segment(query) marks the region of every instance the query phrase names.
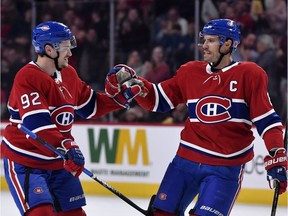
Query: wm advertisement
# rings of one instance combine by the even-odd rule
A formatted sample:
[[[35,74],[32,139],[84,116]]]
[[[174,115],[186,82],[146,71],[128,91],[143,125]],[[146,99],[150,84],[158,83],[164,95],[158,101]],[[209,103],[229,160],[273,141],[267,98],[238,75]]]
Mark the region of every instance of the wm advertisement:
[[[84,143],[88,147],[82,150],[86,157],[86,168],[90,170],[105,181],[118,182],[143,183],[152,183],[159,184],[170,161],[176,152],[179,141],[179,135],[181,127],[169,126],[171,127],[147,126],[134,126],[112,125],[77,125],[73,127],[72,135],[74,135],[76,142],[80,144]]]

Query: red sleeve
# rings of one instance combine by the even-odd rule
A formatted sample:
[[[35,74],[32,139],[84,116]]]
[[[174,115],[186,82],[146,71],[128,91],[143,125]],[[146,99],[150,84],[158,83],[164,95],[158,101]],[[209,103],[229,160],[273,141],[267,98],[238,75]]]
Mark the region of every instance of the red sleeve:
[[[265,143],[267,150],[269,151],[274,148],[283,148],[284,146],[283,134],[282,127],[279,126],[277,127],[272,128],[265,132],[263,139]]]
[[[144,97],[139,96],[135,97],[135,99],[140,106],[145,109],[152,111],[154,107],[155,97],[155,91],[152,83],[142,77],[138,77],[144,84],[144,85],[147,89],[148,90],[148,94]]]
[[[97,107],[97,111],[95,116],[92,117],[95,118],[96,118],[111,112],[116,110],[123,109],[123,107],[122,107],[116,103],[113,99],[109,97],[104,93],[96,93]]]
[[[268,112],[273,109],[268,93],[267,94],[268,77],[265,71],[261,68],[255,64],[249,64],[249,70],[250,76],[247,76],[249,79],[246,85],[246,87],[245,92],[247,101],[250,108],[250,116],[252,120]]]

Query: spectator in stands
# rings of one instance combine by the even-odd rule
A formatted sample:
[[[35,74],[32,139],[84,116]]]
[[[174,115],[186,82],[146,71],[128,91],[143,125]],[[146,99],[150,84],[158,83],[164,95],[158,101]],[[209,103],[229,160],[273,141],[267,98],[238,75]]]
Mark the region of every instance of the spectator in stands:
[[[85,42],[86,33],[84,21],[82,18],[77,15],[75,17],[75,21],[71,27],[70,28],[72,32],[75,36],[77,39],[77,50],[76,48],[73,52],[73,54],[69,59],[69,63],[79,71],[79,67],[80,63],[79,62],[82,54],[83,46],[84,40]]]
[[[279,114],[285,122],[286,121],[288,120],[287,117],[287,97],[288,99],[287,90],[287,34],[285,35],[283,35],[280,41],[279,47],[277,53],[277,63],[276,65],[277,69],[275,69],[279,72],[280,82],[280,95],[279,99],[281,100],[282,107],[281,105],[281,113],[279,113]]]
[[[252,0],[251,5],[250,12],[254,22],[254,26],[253,33],[258,34],[269,31],[269,23],[268,23],[264,14],[265,12],[265,8],[264,1],[260,0]]]
[[[155,0],[124,0],[126,1],[129,8],[135,8],[139,11],[141,11],[141,15],[143,19],[143,20],[146,24],[150,24],[152,20],[151,17],[152,9],[154,1]]]
[[[125,110],[119,110],[118,116],[117,118],[119,122],[142,122],[146,120],[148,120],[147,119],[146,115],[149,113],[138,105],[135,104],[134,106],[129,109]]]
[[[158,83],[166,79],[171,77],[171,73],[170,68],[167,62],[166,62],[164,50],[161,46],[156,46],[152,49],[151,60],[152,61],[147,61],[143,64],[147,72],[144,77],[145,79],[149,80],[153,80],[154,83]],[[146,121],[151,122],[162,122],[166,120],[167,118],[171,117],[171,113],[159,113],[149,112],[147,115]]]
[[[41,17],[40,20],[44,22],[44,21],[48,21],[53,20],[53,17],[49,12],[45,13],[46,12],[42,13],[40,17]]]
[[[188,32],[188,21],[184,18],[180,16],[179,12],[176,7],[173,7],[169,9],[167,13],[168,26],[171,30],[173,27],[173,25],[178,24],[181,28],[181,33],[183,36],[187,34]]]
[[[61,20],[64,12],[67,8],[66,2],[63,2],[59,3],[59,1],[55,0],[48,0],[41,3],[44,3],[37,8],[37,9],[39,17],[41,17],[42,14],[50,14],[53,19],[56,20]]]
[[[151,58],[151,62],[146,62],[145,65],[146,69],[147,67],[147,72],[144,78],[148,80],[151,80],[151,82],[157,83],[162,81],[166,79],[171,77],[170,70],[170,68],[165,59],[165,54],[163,49],[161,46],[157,46],[153,48]]]
[[[119,44],[121,50],[124,56],[126,62],[128,54],[128,53],[135,49],[137,49],[143,55],[144,55],[148,52],[150,37],[150,30],[147,25],[143,21],[139,14],[138,10],[134,8],[130,8],[128,12],[127,17],[125,18],[120,26],[118,34]]]
[[[31,46],[30,42],[31,38],[30,39],[31,35],[30,28],[31,30],[32,13],[32,9],[30,8],[20,12],[22,13],[19,12],[17,17],[13,23],[12,23],[8,38],[9,37],[14,38],[14,41],[18,44],[29,50]]]
[[[103,86],[108,68],[107,55],[107,48],[103,46],[103,44],[98,40],[98,36],[97,31],[93,28],[89,28],[86,33],[84,40],[82,44],[82,51],[79,60],[79,71],[82,72],[78,75],[96,91],[103,90],[105,86]]]
[[[253,30],[254,26],[254,22],[252,17],[250,14],[250,8],[248,4],[247,0],[238,0],[234,2],[232,6],[234,7],[235,11],[235,16],[236,14],[235,20],[240,26],[242,34],[244,34]]]
[[[2,118],[6,119],[8,115],[7,110],[7,94],[3,88],[1,87],[0,91],[1,89],[0,103],[0,119],[4,119]]]
[[[7,107],[7,101],[9,94],[8,89],[8,85],[12,86],[11,85],[5,76],[9,73],[9,64],[6,59],[2,58],[1,59],[1,99],[0,97],[1,105],[0,109],[1,116],[0,114],[0,119],[8,119],[10,115],[9,114]],[[5,47],[4,49],[6,49]]]
[[[258,54],[255,47],[257,36],[253,33],[252,32],[245,35],[243,35],[243,38],[237,49],[232,53],[234,61],[255,61],[256,57],[257,59]]]
[[[254,21],[256,21],[263,15],[264,11],[264,5],[262,1],[260,0],[253,0],[251,1],[251,5],[250,9],[251,15]]]
[[[172,7],[164,14],[159,15],[161,16],[156,17],[155,21],[153,23],[153,34],[152,39],[155,43],[155,41],[160,41],[165,34],[170,34],[172,31],[173,26],[178,25],[181,27],[181,35],[185,36],[188,32],[188,21],[184,18],[180,16],[179,11],[175,8],[177,7]]]
[[[12,87],[13,82],[16,72],[28,61],[24,58],[26,57],[25,55],[26,51],[25,47],[20,45],[21,44],[14,44],[12,45],[8,44],[2,50],[2,52],[3,50],[1,63],[3,63],[1,73],[1,87],[4,88],[6,93],[9,94]]]
[[[189,48],[187,49],[189,50],[185,51],[187,56],[186,63],[189,60],[194,59],[195,42],[195,25],[194,21],[190,21],[188,25],[188,33],[184,38],[185,47]],[[185,61],[184,59],[181,61]]]
[[[115,23],[115,27],[116,33],[118,33],[119,35],[120,28],[122,25],[123,20],[125,19],[129,9],[127,2],[127,0],[119,0],[118,2],[117,0],[116,8]]]
[[[202,4],[201,15],[201,21],[204,23],[206,23],[213,19],[219,18],[219,11],[217,9],[216,5],[216,1],[214,0],[204,0]]]
[[[75,18],[76,14],[75,16],[75,11],[71,9],[69,9],[65,11],[63,17],[63,23],[67,23],[67,26],[72,26],[74,22]]]
[[[98,37],[98,43],[99,41],[102,45],[104,47],[108,48],[108,27],[107,29],[108,24],[106,20],[102,18],[104,17],[99,11],[93,10],[91,13],[90,18],[91,18],[89,22],[90,27],[95,29],[97,33]]]
[[[235,8],[229,5],[228,5],[225,11],[224,18],[227,19],[225,18],[229,19],[236,20]]]
[[[282,30],[287,29],[287,2],[286,4],[285,0],[274,0],[272,8],[268,9],[265,13],[264,11],[263,17],[264,15],[268,21],[270,28],[271,29],[273,33],[282,35],[286,33],[284,32],[288,32]]]
[[[225,16],[226,12],[226,11],[228,7],[229,6],[227,1],[225,0],[220,0],[222,1],[217,1],[219,16],[219,18],[223,19],[224,18],[228,18]]]
[[[129,53],[127,61],[127,65],[134,69],[139,76],[143,76],[144,77],[146,72],[142,59],[142,58],[139,51],[135,50],[134,50]]]
[[[273,38],[269,35],[267,34],[263,34],[258,36],[257,41],[257,51],[259,55],[255,62],[266,71],[269,78],[268,88],[268,92],[272,103],[276,112],[280,114],[281,112],[281,105],[282,107],[281,100],[279,99],[280,91],[280,79],[279,74],[276,67],[277,60],[276,55],[276,50],[274,44]]]
[[[173,24],[173,25],[170,31],[165,33],[159,42],[164,49],[164,50],[166,54],[166,58],[167,62],[172,70],[174,71],[182,64],[187,61],[187,56],[189,48],[189,44],[186,43],[185,37],[187,34],[184,37],[181,33],[181,26],[178,24]]]

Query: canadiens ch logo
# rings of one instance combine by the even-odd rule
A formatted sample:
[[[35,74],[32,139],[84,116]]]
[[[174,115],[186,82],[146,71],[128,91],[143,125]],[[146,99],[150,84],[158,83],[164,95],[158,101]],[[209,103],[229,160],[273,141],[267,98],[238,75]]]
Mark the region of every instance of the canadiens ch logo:
[[[51,117],[53,121],[61,132],[67,132],[71,130],[72,124],[74,120],[74,110],[73,106],[69,105],[66,105],[59,107],[52,111],[51,116]]]
[[[43,193],[43,189],[41,187],[38,187],[34,188],[33,192],[36,194],[40,194]]]
[[[207,96],[202,98],[197,102],[195,109],[196,115],[199,121],[205,123],[211,124],[212,123],[218,123],[226,121],[232,118],[228,110],[231,108],[232,104],[232,100],[224,97],[216,96]]]
[[[158,196],[160,200],[166,200],[167,198],[167,194],[163,193],[160,193]]]

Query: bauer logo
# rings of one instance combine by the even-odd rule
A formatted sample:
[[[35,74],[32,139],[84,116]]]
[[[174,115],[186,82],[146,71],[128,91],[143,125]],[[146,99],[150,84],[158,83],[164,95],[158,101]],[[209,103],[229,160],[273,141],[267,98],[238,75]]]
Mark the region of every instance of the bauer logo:
[[[105,162],[109,164],[123,164],[126,160],[129,165],[143,164],[141,165],[149,165],[148,147],[147,146],[146,131],[143,129],[131,130],[129,129],[115,129],[111,131],[105,128],[101,128],[96,131],[90,127],[88,130],[89,142],[90,150],[91,162],[98,163],[104,159],[106,160]],[[132,130],[135,134],[132,137]]]

